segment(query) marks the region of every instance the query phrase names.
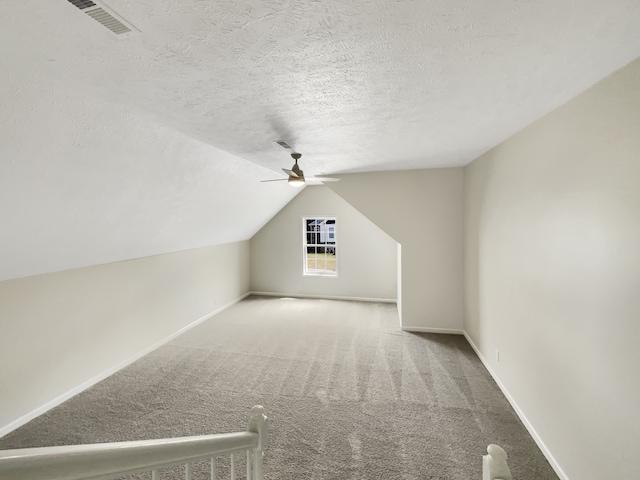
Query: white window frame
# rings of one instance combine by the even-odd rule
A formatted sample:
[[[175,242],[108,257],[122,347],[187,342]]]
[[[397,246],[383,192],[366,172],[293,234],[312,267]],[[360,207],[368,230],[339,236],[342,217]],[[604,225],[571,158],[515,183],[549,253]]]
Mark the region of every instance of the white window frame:
[[[303,276],[315,276],[333,278],[338,278],[339,266],[339,236],[337,226],[338,221],[336,215],[306,215],[302,217],[302,252]],[[335,271],[314,269],[308,269],[307,254],[307,246],[313,246],[317,247],[322,245],[317,243],[313,244],[307,244],[307,220],[318,220],[316,219],[333,220],[335,226],[332,231],[334,237],[332,246],[335,253]]]

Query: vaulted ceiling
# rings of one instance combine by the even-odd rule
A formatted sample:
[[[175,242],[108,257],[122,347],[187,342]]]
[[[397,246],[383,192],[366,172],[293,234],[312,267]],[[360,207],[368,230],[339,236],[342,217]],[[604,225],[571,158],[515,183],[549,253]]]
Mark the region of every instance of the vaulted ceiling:
[[[307,175],[464,165],[618,68],[640,56],[640,3],[636,0],[504,0],[326,1],[304,0],[107,0],[108,7],[136,28],[133,34],[118,37],[66,0],[4,0],[0,6],[0,280],[250,238],[266,222],[297,193],[284,182],[259,183],[283,175],[279,168],[292,166],[287,152],[273,141],[284,139],[303,155],[301,165]]]

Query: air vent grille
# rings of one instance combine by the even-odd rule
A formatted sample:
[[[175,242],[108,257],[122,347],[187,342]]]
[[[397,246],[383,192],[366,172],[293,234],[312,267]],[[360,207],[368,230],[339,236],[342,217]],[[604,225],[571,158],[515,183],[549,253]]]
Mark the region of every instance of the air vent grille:
[[[117,35],[123,35],[132,33],[138,30],[106,6],[91,0],[66,0],[81,10],[108,29]]]
[[[107,12],[101,8],[98,8],[85,12],[90,16],[117,35],[120,34],[131,32],[131,29]]]
[[[292,147],[286,142],[282,140],[281,140],[274,142],[276,143],[282,147],[286,149],[292,149]]]
[[[97,6],[96,5],[93,1],[89,0],[68,0],[69,2],[80,9],[85,9],[90,7]]]

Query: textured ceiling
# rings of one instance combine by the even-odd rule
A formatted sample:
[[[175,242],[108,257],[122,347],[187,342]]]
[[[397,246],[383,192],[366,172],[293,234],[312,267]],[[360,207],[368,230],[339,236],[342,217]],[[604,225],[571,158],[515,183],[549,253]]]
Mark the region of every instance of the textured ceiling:
[[[284,183],[259,184],[258,179],[273,178],[292,162],[274,140],[285,139],[303,154],[301,166],[307,174],[316,174],[463,165],[640,55],[640,3],[636,0],[446,0],[439,1],[185,0],[108,0],[108,5],[140,30],[139,34],[120,39],[64,0],[3,0],[0,4],[0,141],[1,279],[16,277],[248,238],[295,195]]]

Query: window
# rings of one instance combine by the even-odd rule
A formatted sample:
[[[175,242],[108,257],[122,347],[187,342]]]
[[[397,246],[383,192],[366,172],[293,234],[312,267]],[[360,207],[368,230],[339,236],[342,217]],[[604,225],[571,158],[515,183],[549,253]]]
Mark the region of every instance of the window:
[[[303,250],[304,259],[303,275],[331,276],[337,276],[337,248],[336,221],[335,217],[303,217]]]

